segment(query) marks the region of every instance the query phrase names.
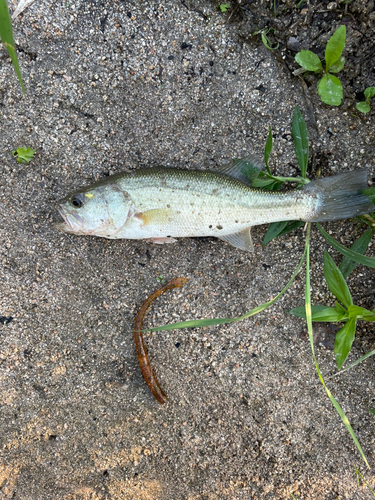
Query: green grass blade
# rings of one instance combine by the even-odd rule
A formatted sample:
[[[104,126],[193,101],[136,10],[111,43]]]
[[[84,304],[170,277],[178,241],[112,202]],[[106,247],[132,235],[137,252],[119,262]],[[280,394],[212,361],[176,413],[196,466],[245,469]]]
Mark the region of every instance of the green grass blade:
[[[294,111],[292,126],[292,134],[294,142],[295,151],[301,171],[302,177],[305,178],[306,176],[309,152],[308,135],[306,124],[297,105]]]
[[[264,160],[266,165],[267,171],[271,176],[271,172],[268,164],[270,155],[272,151],[273,144],[272,131],[271,127],[270,126],[268,136],[265,147],[264,154]]]
[[[359,488],[359,476],[361,476],[363,482],[364,482],[371,492],[374,497],[375,495],[375,494],[374,490],[373,490],[368,482],[356,467],[354,467],[356,472],[357,478],[357,483]]]
[[[368,257],[364,256],[359,253],[355,252],[352,250],[345,247],[339,243],[333,238],[317,223],[317,226],[320,232],[330,245],[343,255],[354,261],[363,265],[371,268],[375,268],[375,258]]]
[[[25,94],[25,90],[19,66],[13,37],[11,21],[9,13],[8,5],[6,0],[0,0],[0,35],[1,39],[11,58],[13,65],[22,88],[24,94]]]
[[[329,377],[327,378],[332,378],[352,368],[358,364],[362,362],[369,357],[373,355],[375,355],[375,349],[367,353],[349,365],[345,368],[340,371]]]
[[[340,271],[325,249],[324,256],[324,276],[330,291],[333,293],[333,294],[346,308],[353,304],[352,298],[348,287],[346,282],[343,277]]]
[[[367,249],[375,230],[370,228],[358,238],[351,247],[351,250],[363,255]],[[344,257],[339,267],[340,270],[345,280],[357,266],[356,262],[346,257]]]
[[[309,243],[310,235],[310,228],[311,224],[309,222],[307,230],[305,252],[306,250],[306,276],[305,299],[306,315],[309,339],[315,366],[320,380],[331,402],[340,416],[358,449],[362,457],[368,468],[370,468],[366,458],[351,426],[349,421],[340,406],[327,387],[321,374],[315,354],[313,339],[312,318],[310,288],[310,278],[309,255],[310,247]]]
[[[161,326],[143,330],[141,331],[155,331],[170,330],[184,328],[195,328],[214,325],[228,324],[230,323],[237,322],[255,315],[263,311],[277,301],[290,287],[301,268],[306,255],[306,248],[300,261],[290,280],[280,293],[273,299],[258,306],[240,317],[230,318],[219,318],[196,320],[187,321],[171,324]]]

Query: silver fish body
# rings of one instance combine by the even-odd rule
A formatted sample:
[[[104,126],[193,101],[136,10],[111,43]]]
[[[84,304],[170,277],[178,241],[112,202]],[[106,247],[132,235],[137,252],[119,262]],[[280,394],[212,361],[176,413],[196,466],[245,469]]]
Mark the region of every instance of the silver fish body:
[[[339,219],[368,212],[373,206],[369,199],[358,192],[366,187],[366,171],[362,170],[312,182],[303,188],[280,193],[254,189],[235,168],[223,172],[181,170],[169,168],[147,168],[128,173],[116,174],[79,191],[74,192],[58,202],[60,212],[65,222],[57,226],[65,232],[110,238],[151,239],[156,242],[169,242],[178,237],[214,236],[245,250],[252,250],[250,231],[251,226],[278,221],[299,220],[307,221]]]

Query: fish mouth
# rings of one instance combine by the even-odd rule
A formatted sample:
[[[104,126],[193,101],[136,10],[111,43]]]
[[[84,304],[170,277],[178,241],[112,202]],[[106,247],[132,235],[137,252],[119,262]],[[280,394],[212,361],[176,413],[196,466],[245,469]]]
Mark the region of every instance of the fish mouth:
[[[56,223],[54,224],[54,228],[66,233],[71,233],[78,234],[82,232],[81,227],[79,223],[81,218],[77,214],[73,214],[67,211],[63,206],[56,202],[56,207],[58,211],[64,222]]]

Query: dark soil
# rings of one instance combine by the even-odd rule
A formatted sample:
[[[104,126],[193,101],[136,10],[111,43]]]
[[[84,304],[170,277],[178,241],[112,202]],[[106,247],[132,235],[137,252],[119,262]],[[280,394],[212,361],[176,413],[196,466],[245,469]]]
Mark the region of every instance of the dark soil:
[[[294,59],[296,53],[302,49],[313,51],[323,60],[326,45],[331,35],[342,25],[346,25],[346,43],[343,55],[346,60],[344,68],[338,75],[343,86],[344,98],[341,105],[343,109],[351,109],[356,112],[355,103],[364,99],[364,90],[370,86],[375,86],[375,67],[374,63],[375,51],[375,8],[373,0],[355,0],[351,2],[331,2],[327,0],[320,1],[301,2],[298,8],[298,2],[288,0],[281,2],[276,1],[260,2],[249,0],[232,0],[230,9],[222,15],[231,23],[238,23],[239,33],[248,43],[259,39],[260,35],[253,35],[258,31],[271,29],[267,35],[272,43],[273,47],[279,46],[273,52],[276,58],[286,66],[291,73],[300,67]],[[305,80],[308,87],[316,83],[317,79],[316,75],[309,75]],[[224,2],[216,2],[217,6]]]

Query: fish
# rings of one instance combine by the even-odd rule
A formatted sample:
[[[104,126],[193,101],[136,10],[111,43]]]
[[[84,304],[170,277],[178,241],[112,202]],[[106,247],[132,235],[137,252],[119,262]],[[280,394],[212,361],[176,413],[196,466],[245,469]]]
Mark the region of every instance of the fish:
[[[344,219],[371,212],[375,207],[371,198],[362,193],[367,187],[367,169],[360,169],[312,181],[302,187],[280,192],[263,190],[252,187],[252,183],[263,167],[262,162],[252,155],[213,170],[188,170],[165,167],[142,168],[109,176],[91,185],[71,193],[56,203],[64,222],[55,225],[59,230],[76,235],[90,235],[112,239],[142,239],[157,243],[171,243],[180,237],[216,237],[239,249],[249,251],[254,251],[250,230],[252,226],[273,222],[296,220],[311,222],[320,222]]]

